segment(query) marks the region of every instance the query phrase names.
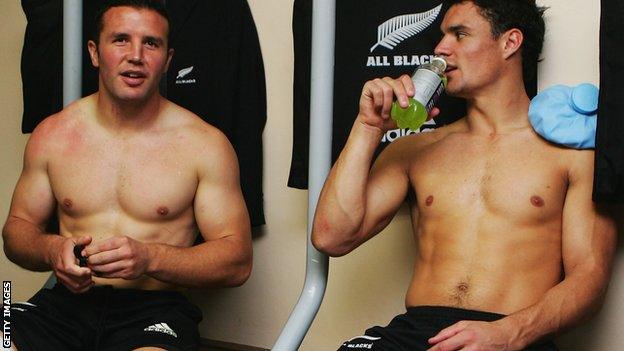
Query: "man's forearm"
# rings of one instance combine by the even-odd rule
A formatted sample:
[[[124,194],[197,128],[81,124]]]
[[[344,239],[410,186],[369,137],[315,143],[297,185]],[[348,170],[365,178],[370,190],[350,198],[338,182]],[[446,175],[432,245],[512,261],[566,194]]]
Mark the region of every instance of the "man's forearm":
[[[588,318],[600,308],[606,291],[610,274],[607,270],[603,270],[596,267],[585,269],[567,277],[560,283],[549,290],[539,302],[527,308],[512,314],[500,320],[501,324],[505,325],[505,329],[514,332],[511,350],[520,350],[535,342],[560,333]]]
[[[330,232],[332,236],[341,235],[345,238],[334,238],[338,241],[348,240],[360,227],[365,214],[366,204],[366,192],[372,158],[382,136],[381,130],[368,126],[362,125],[357,119],[346,145],[331,171],[319,200],[315,221],[315,228],[319,236],[328,235],[325,231]]]
[[[163,244],[147,244],[149,260],[146,274],[156,279],[177,285],[188,287],[223,287],[238,286],[245,282],[250,275],[252,262],[251,248],[242,248],[236,238],[225,237],[220,239],[208,241],[192,247],[179,247]]]
[[[64,239],[57,235],[46,233],[36,225],[18,217],[13,216],[9,216],[3,230],[4,250],[7,257],[13,262],[26,269],[34,271],[44,271],[51,270],[51,261],[50,254],[53,245]]]

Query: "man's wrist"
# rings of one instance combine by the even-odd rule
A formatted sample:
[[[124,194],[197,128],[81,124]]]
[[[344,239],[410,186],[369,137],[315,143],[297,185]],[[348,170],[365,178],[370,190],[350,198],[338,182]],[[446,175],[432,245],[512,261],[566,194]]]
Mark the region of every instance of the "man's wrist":
[[[378,127],[370,125],[364,122],[362,117],[359,114],[356,118],[355,123],[353,129],[355,133],[359,136],[368,138],[372,141],[379,143],[385,131]]]
[[[45,264],[52,270],[54,269],[54,263],[55,259],[54,258],[61,249],[63,243],[67,238],[60,235],[51,234],[49,235],[43,235],[44,240],[42,240],[44,252],[44,256],[43,254]]]
[[[497,321],[493,322],[502,328],[505,332],[507,336],[508,340],[507,344],[510,350],[523,350],[529,343],[524,337],[523,329],[524,329],[517,319],[512,316],[508,316],[504,318]]]
[[[162,250],[161,244],[153,243],[143,243],[146,251],[146,256],[147,262],[145,274],[150,275],[157,273],[159,270],[159,262],[158,258],[162,256],[158,253]]]

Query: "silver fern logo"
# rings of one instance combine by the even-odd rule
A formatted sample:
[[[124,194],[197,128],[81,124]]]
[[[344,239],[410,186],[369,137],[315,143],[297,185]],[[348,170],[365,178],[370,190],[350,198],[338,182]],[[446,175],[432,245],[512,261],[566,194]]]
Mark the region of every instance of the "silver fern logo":
[[[194,84],[196,83],[196,79],[183,79],[192,72],[194,68],[194,66],[189,66],[191,67],[184,68],[178,71],[178,74],[175,81],[176,84]]]
[[[182,69],[178,72],[178,77],[177,75],[176,79],[179,79],[184,77],[190,73],[193,70],[194,66],[190,66],[190,67]]]
[[[388,20],[382,24],[378,26],[377,35],[377,43],[371,47],[370,52],[374,50],[379,46],[385,47],[391,50],[397,45],[403,41],[421,32],[432,24],[438,16],[442,7],[442,3],[440,5],[430,10],[420,13],[397,16]]]

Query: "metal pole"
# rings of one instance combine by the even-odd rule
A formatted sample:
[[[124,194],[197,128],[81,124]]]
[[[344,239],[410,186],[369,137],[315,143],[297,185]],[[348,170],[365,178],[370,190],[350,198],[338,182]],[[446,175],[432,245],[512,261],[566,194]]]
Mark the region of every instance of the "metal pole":
[[[81,87],[82,79],[82,56],[81,52],[82,42],[82,0],[64,0],[63,7],[63,107],[82,97]],[[51,289],[57,282],[56,276],[52,273],[44,284],[43,288]]]
[[[310,240],[311,231],[314,214],[321,190],[331,166],[331,146],[333,103],[334,55],[335,27],[335,0],[313,0],[312,32],[312,51],[310,115],[309,181],[306,276],[304,286],[298,301],[275,345],[272,350],[279,351],[293,351],[298,349],[320,307],[326,287],[328,267],[328,257],[315,249]]]
[[[63,7],[63,106],[67,106],[72,102],[80,98],[82,94],[82,20],[82,0],[64,0]]]

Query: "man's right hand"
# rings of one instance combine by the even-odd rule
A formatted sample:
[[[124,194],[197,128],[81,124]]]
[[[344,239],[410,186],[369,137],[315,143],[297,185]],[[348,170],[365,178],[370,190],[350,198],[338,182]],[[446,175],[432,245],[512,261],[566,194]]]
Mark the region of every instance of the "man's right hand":
[[[407,108],[409,104],[409,98],[414,96],[415,88],[409,75],[403,75],[396,79],[393,79],[389,77],[379,78],[366,82],[360,98],[358,119],[361,124],[379,129],[382,132],[397,128],[396,122],[390,118],[390,113],[393,101],[396,100],[402,108]],[[439,114],[439,109],[435,108],[430,113],[430,118],[434,117]]]
[[[51,252],[51,266],[59,282],[66,286],[72,293],[83,293],[89,290],[93,284],[92,275],[92,271],[87,267],[80,267],[79,262],[74,253],[74,246],[85,246],[91,243],[92,239],[90,236],[79,236],[81,237],[69,238],[61,237],[62,239],[52,246],[53,252]]]

